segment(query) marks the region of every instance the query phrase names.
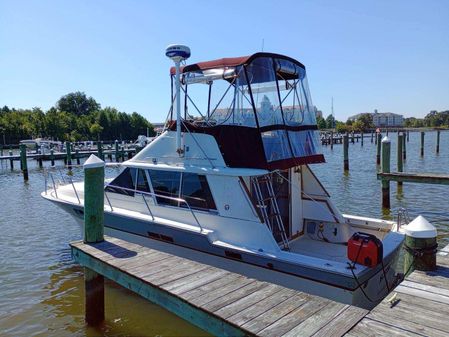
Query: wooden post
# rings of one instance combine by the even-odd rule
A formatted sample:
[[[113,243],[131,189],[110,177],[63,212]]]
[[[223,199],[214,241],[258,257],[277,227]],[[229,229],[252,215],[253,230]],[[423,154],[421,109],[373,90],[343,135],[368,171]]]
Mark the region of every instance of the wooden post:
[[[378,133],[376,133],[375,138],[375,145],[379,144],[378,143]]]
[[[23,175],[25,181],[28,181],[29,177],[28,176],[27,161],[26,145],[24,144],[20,144],[20,158]]]
[[[382,151],[382,158],[381,173],[390,173],[390,154],[391,142],[387,136],[381,141]],[[390,208],[390,184],[388,180],[382,179],[382,208]]]
[[[379,165],[380,165],[381,149],[381,142],[382,136],[379,132],[376,136],[377,151],[376,158],[376,164]]]
[[[437,130],[437,138],[436,149],[436,153],[439,154],[440,144],[440,130]]]
[[[55,165],[54,156],[54,150],[52,149],[51,148],[50,153],[51,166],[54,166]]]
[[[406,155],[406,133],[403,133],[403,160],[405,161],[407,156]]]
[[[120,153],[122,163],[124,160],[125,162],[124,148],[122,145],[120,148]]]
[[[397,171],[399,172],[403,172],[403,138],[404,136],[398,133],[397,152]],[[399,186],[403,184],[402,182],[398,181],[397,184]]]
[[[75,151],[75,153],[77,165],[80,165],[80,159],[79,150],[78,147]]]
[[[101,141],[98,141],[97,143],[98,157],[102,160],[104,161],[103,149],[102,145],[103,145]]]
[[[85,177],[84,186],[84,243],[96,243],[104,240],[104,171],[105,163],[95,155],[91,155],[84,164],[84,173]],[[104,280],[103,276],[86,267],[84,269],[85,293],[85,320],[88,325],[96,326],[103,321],[105,317],[104,310]]]
[[[116,140],[115,143],[115,158],[116,162],[119,162],[119,147],[118,140]]]
[[[405,239],[404,246],[405,250],[404,261],[404,273],[409,273],[414,270],[425,271],[431,271],[436,270],[437,234],[437,229],[422,216],[419,216],[405,226]]]
[[[407,142],[409,142],[409,130],[406,131],[407,135]]]
[[[3,145],[0,145],[0,156],[3,156]]]
[[[354,131],[352,131],[351,136],[351,141],[354,145]]]
[[[371,143],[373,143],[374,139],[374,131],[371,131]]]
[[[361,133],[361,144],[362,148],[364,144],[364,135],[362,131]]]
[[[389,130],[390,129],[386,128],[386,136],[390,135],[389,134]]]
[[[10,162],[10,169],[13,170],[14,168],[13,160],[12,158],[13,154],[12,150],[9,150]]]
[[[424,156],[424,138],[425,134],[422,130],[421,135],[421,140],[420,155],[423,156]]]
[[[38,164],[39,168],[42,168],[43,166],[43,158],[42,160],[43,154],[41,150],[41,154],[40,152],[38,159]]]
[[[349,144],[348,136],[347,134],[343,136],[343,145],[344,163],[344,171],[348,171],[349,169],[349,158],[348,154]]]
[[[71,145],[69,141],[66,141],[66,162],[69,167],[69,169],[72,164],[71,159],[72,159],[71,156]]]
[[[331,131],[330,136],[330,147],[332,151],[333,149],[333,142],[334,144],[333,139],[333,131]]]

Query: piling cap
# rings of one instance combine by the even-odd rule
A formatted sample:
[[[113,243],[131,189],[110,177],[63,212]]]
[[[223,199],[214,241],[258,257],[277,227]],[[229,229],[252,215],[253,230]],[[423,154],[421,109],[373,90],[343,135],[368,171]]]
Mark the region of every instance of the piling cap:
[[[89,158],[86,161],[83,166],[84,169],[103,167],[105,166],[105,162],[93,154],[91,154]]]
[[[390,143],[390,138],[389,140],[388,136],[386,136],[382,139],[382,143]]]
[[[407,236],[414,238],[435,238],[437,235],[437,229],[422,216],[420,215],[408,224],[409,225],[404,226],[404,231]]]

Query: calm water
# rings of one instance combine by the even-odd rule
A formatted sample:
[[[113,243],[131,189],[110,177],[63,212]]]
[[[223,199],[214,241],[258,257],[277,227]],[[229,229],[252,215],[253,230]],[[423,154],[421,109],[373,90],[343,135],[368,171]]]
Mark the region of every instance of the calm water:
[[[84,323],[83,280],[82,269],[72,262],[68,242],[81,238],[81,233],[74,220],[61,210],[40,197],[44,185],[42,173],[30,160],[30,182],[25,184],[19,171],[9,171],[9,162],[0,163],[0,335],[5,336],[70,336],[95,336],[99,335],[130,336],[199,336],[207,334],[189,323],[110,282],[106,283],[106,322],[100,329],[86,328]],[[396,183],[392,183],[391,212],[381,209],[381,184],[376,178],[375,145],[367,138],[362,149],[360,143],[350,144],[350,173],[343,174],[342,145],[335,145],[332,152],[329,147],[322,148],[328,164],[311,166],[314,171],[333,197],[334,201],[343,212],[383,218],[395,218],[399,207],[406,207],[412,216],[422,214],[439,228],[441,244],[449,243],[449,186],[414,184],[404,184],[402,190],[397,190]],[[410,140],[407,144],[407,160],[404,167],[406,171],[449,173],[449,132],[441,132],[440,155],[435,154],[436,133],[427,132],[424,159],[419,157],[419,133],[410,133]],[[392,141],[392,171],[395,170],[396,148],[396,134],[390,134]],[[107,176],[114,176],[117,170],[107,168]],[[74,170],[75,176],[81,176],[81,170]]]

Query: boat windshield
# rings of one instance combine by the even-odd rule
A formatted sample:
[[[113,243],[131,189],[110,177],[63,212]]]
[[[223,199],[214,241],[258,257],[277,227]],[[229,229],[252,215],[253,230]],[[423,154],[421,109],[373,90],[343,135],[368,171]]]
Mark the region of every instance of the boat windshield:
[[[314,107],[311,100],[304,66],[295,60],[277,54],[257,53],[247,58],[239,59],[225,59],[196,64],[184,67],[182,71],[182,83],[181,100],[184,104],[182,114],[185,123],[193,127],[203,128],[232,127],[237,128],[254,129],[262,140],[264,156],[267,163],[303,157],[320,155],[320,159],[316,158],[306,163],[324,161],[320,152]],[[172,89],[174,86],[174,74],[172,74]]]

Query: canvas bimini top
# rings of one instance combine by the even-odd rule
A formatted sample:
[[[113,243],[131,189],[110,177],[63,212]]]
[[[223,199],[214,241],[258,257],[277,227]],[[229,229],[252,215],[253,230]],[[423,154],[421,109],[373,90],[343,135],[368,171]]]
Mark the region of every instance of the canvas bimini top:
[[[304,164],[325,162],[321,151],[315,116],[315,109],[312,103],[306,77],[305,65],[289,57],[271,53],[257,53],[250,56],[220,59],[188,65],[181,68],[181,98],[184,103],[182,126],[183,132],[204,133],[214,136],[220,148],[227,166],[267,169],[269,170],[284,169]],[[168,120],[168,129],[176,130],[176,122],[171,109]],[[172,101],[174,101],[174,80],[175,71],[172,67],[170,71],[172,82]]]

